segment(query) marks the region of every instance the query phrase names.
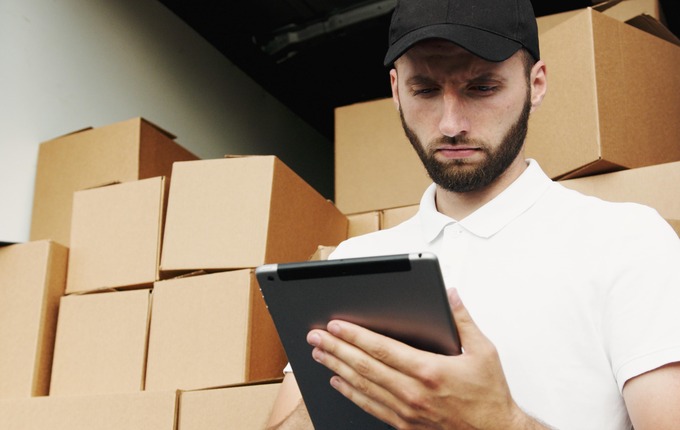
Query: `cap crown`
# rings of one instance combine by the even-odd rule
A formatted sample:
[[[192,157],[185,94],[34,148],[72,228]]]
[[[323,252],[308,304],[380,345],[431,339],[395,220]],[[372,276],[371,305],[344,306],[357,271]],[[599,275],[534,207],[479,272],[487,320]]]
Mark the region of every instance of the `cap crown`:
[[[540,59],[537,26],[531,2],[527,0],[400,0],[393,13],[389,34],[389,49],[385,59],[385,65],[391,64],[415,43],[428,38],[442,38],[455,43],[488,61],[504,61],[522,47],[526,48],[536,59]]]

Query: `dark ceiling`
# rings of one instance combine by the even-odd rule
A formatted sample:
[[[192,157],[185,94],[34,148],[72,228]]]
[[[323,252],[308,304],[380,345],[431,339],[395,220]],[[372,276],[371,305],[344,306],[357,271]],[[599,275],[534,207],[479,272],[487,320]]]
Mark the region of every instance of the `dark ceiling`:
[[[246,1],[212,0],[159,0],[261,86],[333,142],[334,107],[390,96],[388,75],[382,61],[386,48],[390,13],[396,0],[250,0]],[[587,7],[593,1],[579,0],[533,0],[535,15],[540,16]],[[660,0],[669,28],[679,35],[677,14],[667,9],[678,0]]]

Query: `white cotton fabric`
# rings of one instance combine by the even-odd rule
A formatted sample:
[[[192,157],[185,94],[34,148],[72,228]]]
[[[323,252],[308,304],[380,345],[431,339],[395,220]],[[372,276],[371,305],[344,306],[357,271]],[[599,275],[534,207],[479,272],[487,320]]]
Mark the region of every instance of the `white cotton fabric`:
[[[479,327],[497,347],[513,397],[527,413],[558,429],[631,429],[621,391],[627,379],[671,362],[680,361],[680,239],[654,209],[634,203],[612,203],[578,193],[550,180],[534,160],[529,160],[529,166],[514,183],[497,197],[462,220],[457,221],[437,212],[435,204],[435,185],[430,186],[424,194],[417,215],[396,227],[349,239],[341,244],[331,257],[340,258],[428,251],[438,255],[447,288],[455,287]]]

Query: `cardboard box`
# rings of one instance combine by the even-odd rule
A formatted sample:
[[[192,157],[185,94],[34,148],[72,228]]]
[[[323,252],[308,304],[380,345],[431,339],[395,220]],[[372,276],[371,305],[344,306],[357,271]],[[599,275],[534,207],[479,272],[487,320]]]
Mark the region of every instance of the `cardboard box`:
[[[592,9],[622,22],[625,22],[643,14],[652,17],[661,22],[665,21],[664,17],[660,8],[658,0],[611,0],[609,1],[597,2],[592,7]],[[554,14],[538,17],[537,20],[539,35],[574,16],[580,13],[582,9]]]
[[[61,300],[57,329],[50,392],[50,396],[137,392],[143,389],[145,361],[146,355],[150,300],[150,289],[128,291],[64,296]]]
[[[337,208],[276,157],[272,156],[253,156],[176,163],[173,169],[173,180],[170,190],[161,262],[161,271],[191,271],[197,269],[214,270],[252,268],[262,264],[306,260],[316,249],[318,245],[334,245],[345,239],[347,234],[347,219]]]
[[[59,300],[65,289],[68,249],[52,241],[37,241],[26,243],[0,247],[0,398],[14,398],[47,395],[49,387]]]
[[[347,216],[349,221],[348,232],[348,238],[358,236],[376,231],[380,229],[381,215],[381,211],[371,211],[366,213],[352,214]]]
[[[640,203],[651,207],[657,210],[661,216],[670,221],[675,220],[680,220],[680,174],[680,162],[674,162],[651,166],[569,180],[560,181],[560,183],[569,188],[610,201]]]
[[[335,203],[344,214],[351,214],[415,204],[419,202],[423,192],[431,182],[415,151],[405,136],[398,113],[391,98],[387,98],[335,108]]]
[[[181,392],[178,430],[231,429],[240,430],[260,430],[264,429],[280,387],[280,383],[263,384],[239,386],[208,390]]]
[[[165,181],[163,177],[145,179],[80,191],[74,193],[71,235],[70,261],[68,271],[66,293],[89,291],[110,288],[118,288],[136,286],[151,286],[159,277],[159,267],[165,200]]]
[[[94,430],[176,430],[178,393],[174,392],[144,392],[121,394],[54,397],[42,397],[27,399],[0,400],[0,428],[16,430]]]
[[[671,226],[678,235],[680,238],[680,219],[666,219],[666,220]]]
[[[549,89],[542,105],[531,117],[526,147],[526,156],[537,159],[549,176],[556,179],[565,179],[680,160],[680,80],[680,74],[673,72],[680,68],[680,47],[588,8],[580,11],[562,23],[541,34],[541,54],[548,67]]]
[[[387,209],[383,211],[382,216],[381,229],[386,229],[394,227],[412,217],[418,212],[419,205],[413,205],[397,208]]]
[[[170,177],[173,161],[196,160],[197,157],[175,142],[174,136],[140,117],[101,127],[79,131],[42,143],[39,148],[30,235],[31,240],[51,239],[68,246],[70,238],[72,196],[75,191],[118,182],[124,182],[160,176]]]
[[[320,245],[315,252],[309,259],[311,261],[327,260],[335,249],[336,249],[336,246],[326,246]]]
[[[146,390],[195,389],[214,387],[281,377],[287,360],[276,330],[265,305],[252,269],[244,269],[168,280],[157,282],[154,287],[146,379]]]

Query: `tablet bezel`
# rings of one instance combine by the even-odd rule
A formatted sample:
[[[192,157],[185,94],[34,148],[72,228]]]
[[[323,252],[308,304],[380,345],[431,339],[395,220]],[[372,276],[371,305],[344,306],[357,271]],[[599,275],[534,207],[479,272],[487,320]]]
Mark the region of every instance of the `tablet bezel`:
[[[315,428],[331,429],[387,429],[391,427],[363,411],[331,387],[329,383],[332,372],[314,360],[311,355],[312,347],[306,343],[307,332],[314,328],[325,328],[329,320],[336,319],[350,321],[418,348],[445,355],[458,355],[461,351],[459,337],[454,323],[437,257],[431,253],[411,253],[396,255],[261,265],[255,272],[264,299],[277,329]]]

